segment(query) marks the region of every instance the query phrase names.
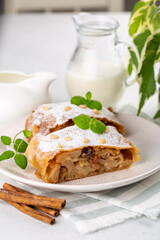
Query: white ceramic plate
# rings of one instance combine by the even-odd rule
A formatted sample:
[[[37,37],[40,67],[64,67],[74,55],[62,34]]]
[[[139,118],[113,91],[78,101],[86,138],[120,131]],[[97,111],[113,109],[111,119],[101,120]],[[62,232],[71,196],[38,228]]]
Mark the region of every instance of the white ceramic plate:
[[[115,172],[102,174],[97,176],[90,177],[78,180],[70,181],[65,183],[57,184],[51,184],[45,183],[40,180],[34,175],[34,171],[33,167],[29,163],[25,170],[20,169],[19,167],[15,165],[14,160],[7,160],[0,163],[0,173],[5,175],[10,178],[22,183],[30,185],[35,187],[53,190],[59,191],[70,192],[91,192],[104,190],[111,189],[124,186],[141,180],[150,176],[160,170],[160,149],[159,145],[160,127],[151,122],[136,116],[121,113],[117,113],[117,118],[125,125],[126,129],[126,138],[130,139],[140,150],[141,160],[142,161],[134,163],[130,169],[117,171]],[[21,118],[11,124],[0,131],[0,135],[6,135],[13,136],[19,131],[24,129],[25,118]],[[4,150],[2,145],[0,147],[0,152]]]

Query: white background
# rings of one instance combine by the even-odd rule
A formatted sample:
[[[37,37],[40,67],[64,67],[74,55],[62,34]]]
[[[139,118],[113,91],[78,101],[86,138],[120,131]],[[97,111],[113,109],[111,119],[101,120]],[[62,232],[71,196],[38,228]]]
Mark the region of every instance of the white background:
[[[65,85],[65,75],[67,64],[76,44],[76,35],[73,23],[72,24],[71,14],[21,14],[19,15],[7,16],[1,17],[0,22],[0,70],[15,70],[30,73],[42,71],[47,71],[56,73],[59,77],[52,86],[53,96],[53,101],[60,101],[67,100],[68,96]],[[101,239],[135,240],[139,239],[144,240],[159,240],[160,236],[160,220],[156,221],[152,221],[145,218],[130,220],[124,223],[87,235],[81,235],[64,219],[61,216],[57,218],[56,224],[52,226],[48,225],[23,214],[18,211],[4,202],[0,200],[0,239],[14,240],[19,239],[27,240],[30,239],[38,240],[45,239],[63,239],[67,240],[74,239],[94,240]],[[129,43],[129,37],[127,33],[127,28],[129,16],[129,13],[114,14],[109,13],[120,22],[120,27],[118,31],[120,39]],[[128,88],[122,100],[122,104],[130,103],[137,106],[138,102],[138,87],[135,85]],[[156,99],[151,99],[150,103],[143,109],[151,115],[153,115],[156,108]],[[1,175],[0,178],[0,186],[5,182],[15,183]]]

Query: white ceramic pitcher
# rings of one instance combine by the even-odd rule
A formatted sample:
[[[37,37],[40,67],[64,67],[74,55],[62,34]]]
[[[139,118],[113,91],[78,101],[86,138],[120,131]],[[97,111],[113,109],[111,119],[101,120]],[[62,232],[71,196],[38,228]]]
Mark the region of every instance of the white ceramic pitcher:
[[[56,75],[51,73],[45,72],[40,72],[29,75],[19,72],[2,72],[1,70],[0,75],[0,125],[4,124],[26,114],[28,114],[37,106],[41,104],[51,102],[51,97],[49,93],[49,87],[52,82],[56,79]]]

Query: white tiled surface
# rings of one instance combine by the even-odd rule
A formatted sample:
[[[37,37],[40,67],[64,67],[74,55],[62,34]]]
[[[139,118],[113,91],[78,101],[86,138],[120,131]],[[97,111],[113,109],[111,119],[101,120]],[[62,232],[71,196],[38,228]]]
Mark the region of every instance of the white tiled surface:
[[[65,86],[65,74],[67,63],[73,51],[76,41],[76,37],[74,27],[71,18],[71,14],[46,14],[15,15],[0,18],[0,70],[13,70],[22,71],[29,73],[39,71],[48,71],[58,73],[58,80],[52,85],[53,97],[53,101],[61,101],[69,99],[67,93]],[[83,236],[78,234],[66,220],[61,217],[58,218],[56,224],[52,226],[45,224],[26,216],[4,202],[0,201],[0,239],[9,240],[24,239],[22,240],[35,239],[33,240],[49,239],[53,238],[57,240],[66,239],[66,240],[73,239],[95,240],[99,239],[128,240],[135,240],[139,239],[144,240],[159,240],[160,232],[160,220],[154,222],[144,218],[129,221],[101,231],[88,235]],[[128,42],[129,38],[126,31],[129,17],[129,13],[115,14],[110,14],[120,22],[120,27],[118,32],[121,40]],[[122,100],[122,104],[130,102],[134,105],[138,104],[136,99],[134,90],[138,87],[136,85],[127,89],[124,97]],[[156,106],[156,101],[152,99],[152,104],[145,107],[146,112],[152,115]],[[12,181],[0,175],[0,187],[6,181],[12,183]]]

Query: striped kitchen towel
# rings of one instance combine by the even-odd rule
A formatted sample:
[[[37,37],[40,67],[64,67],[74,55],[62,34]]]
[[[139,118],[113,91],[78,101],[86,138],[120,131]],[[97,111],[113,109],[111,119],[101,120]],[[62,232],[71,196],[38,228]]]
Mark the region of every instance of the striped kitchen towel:
[[[67,200],[67,204],[65,208],[61,211],[61,215],[67,219],[80,233],[88,233],[96,231],[116,224],[121,223],[129,219],[134,218],[140,217],[143,215],[153,220],[157,219],[160,213],[160,171],[152,176],[142,181],[123,187],[107,191],[101,191],[101,192],[77,194],[71,193],[54,192],[50,192],[38,189],[31,189],[27,186],[22,187],[36,194],[45,195],[53,197],[65,198]]]

